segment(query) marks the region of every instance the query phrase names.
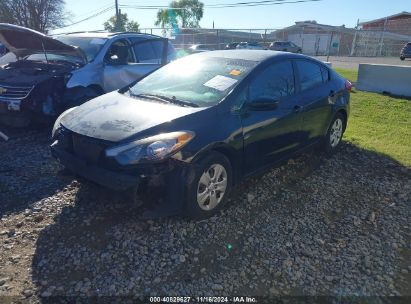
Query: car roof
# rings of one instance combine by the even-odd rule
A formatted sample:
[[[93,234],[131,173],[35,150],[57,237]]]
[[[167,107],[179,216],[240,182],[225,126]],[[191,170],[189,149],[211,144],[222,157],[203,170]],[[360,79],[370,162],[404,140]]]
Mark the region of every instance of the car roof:
[[[254,61],[261,62],[269,59],[278,57],[297,58],[311,58],[305,55],[295,54],[291,54],[287,52],[283,52],[270,50],[251,50],[238,49],[234,50],[217,50],[217,51],[198,53],[189,56],[201,56],[205,58],[218,58],[237,59]]]
[[[101,32],[97,31],[95,32],[76,32],[57,34],[54,36],[68,36],[72,37],[91,38],[106,38],[108,39],[117,36],[130,36],[130,35],[148,39],[151,38],[160,38],[160,36],[153,35],[149,34],[145,34],[136,32]]]

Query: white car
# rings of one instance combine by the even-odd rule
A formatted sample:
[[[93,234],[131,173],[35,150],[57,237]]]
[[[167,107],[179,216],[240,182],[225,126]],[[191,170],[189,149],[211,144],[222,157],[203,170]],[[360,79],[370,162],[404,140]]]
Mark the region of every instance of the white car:
[[[209,51],[214,50],[207,45],[203,44],[196,44],[189,47],[189,52],[192,53],[196,53]]]
[[[45,35],[27,28],[9,24],[0,23],[0,41],[10,52],[15,58],[6,64],[0,66],[0,123],[16,126],[24,126],[35,120],[45,121],[53,120],[66,109],[79,105],[102,94],[117,90],[143,77],[149,73],[175,59],[176,55],[174,48],[168,40],[159,36],[137,33],[80,32],[50,36]]]
[[[238,49],[245,49],[260,50],[264,50],[265,48],[257,42],[241,42],[235,47]]]

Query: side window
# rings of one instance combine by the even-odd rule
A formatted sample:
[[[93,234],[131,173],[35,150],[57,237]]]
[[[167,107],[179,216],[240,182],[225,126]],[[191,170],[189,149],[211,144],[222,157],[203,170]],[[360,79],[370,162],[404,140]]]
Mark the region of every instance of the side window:
[[[321,71],[324,84],[325,83],[329,81],[329,72],[327,68],[323,67],[321,67]]]
[[[163,50],[163,41],[159,40],[157,41],[145,41],[134,44],[133,47],[137,62],[142,63],[161,63],[162,54]]]
[[[176,59],[176,55],[175,50],[173,46],[169,41],[168,43],[168,47],[167,52],[168,60],[172,60]]]
[[[130,46],[127,40],[123,39],[121,39],[112,43],[105,56],[105,60],[108,64],[113,65],[126,65],[129,63],[133,63],[134,61],[131,50]]]
[[[303,91],[314,87],[322,83],[323,83],[323,75],[321,69],[319,65],[313,62],[311,62],[307,60],[296,60],[296,64],[298,69],[299,75],[299,79],[302,92]]]
[[[294,85],[294,76],[292,64],[289,60],[284,62],[274,63],[267,68],[262,71],[251,83],[249,87],[249,100],[251,101],[260,98],[267,98],[272,99],[278,101],[284,97],[289,96],[293,94],[295,90]]]
[[[157,41],[152,41],[151,43],[157,60],[158,58],[161,62],[161,59],[163,54],[164,42],[159,40]]]

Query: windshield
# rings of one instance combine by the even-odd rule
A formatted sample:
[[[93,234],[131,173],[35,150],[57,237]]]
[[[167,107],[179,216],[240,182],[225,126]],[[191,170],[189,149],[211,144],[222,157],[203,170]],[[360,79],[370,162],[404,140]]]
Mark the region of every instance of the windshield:
[[[88,63],[89,62],[93,61],[99,52],[106,42],[108,40],[105,38],[82,37],[62,36],[58,36],[54,38],[68,45],[79,47],[85,54],[87,58]]]
[[[156,71],[146,77],[130,88],[130,95],[153,95],[166,97],[172,100],[174,99],[194,104],[201,107],[206,107],[214,105],[221,101],[232,89],[241,80],[256,66],[257,62],[248,60],[207,57],[188,56],[171,63]]]

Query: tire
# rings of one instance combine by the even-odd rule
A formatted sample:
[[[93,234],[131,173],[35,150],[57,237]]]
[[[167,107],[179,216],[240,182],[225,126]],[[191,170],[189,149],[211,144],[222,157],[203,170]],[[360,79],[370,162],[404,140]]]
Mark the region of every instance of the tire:
[[[329,127],[326,135],[324,141],[324,149],[327,155],[331,155],[335,153],[338,149],[340,146],[341,142],[345,129],[346,124],[346,120],[343,114],[339,113],[337,113],[333,119]]]
[[[401,55],[400,60],[404,61],[405,59],[406,58],[402,56]]]
[[[230,162],[223,154],[216,152],[212,152],[195,163],[194,175],[193,182],[188,185],[186,193],[185,212],[188,217],[195,219],[202,219],[210,217],[223,207],[226,202],[232,187],[232,168]],[[220,184],[221,191],[217,190]],[[209,182],[209,186],[205,184]],[[213,175],[218,173],[218,176]]]

